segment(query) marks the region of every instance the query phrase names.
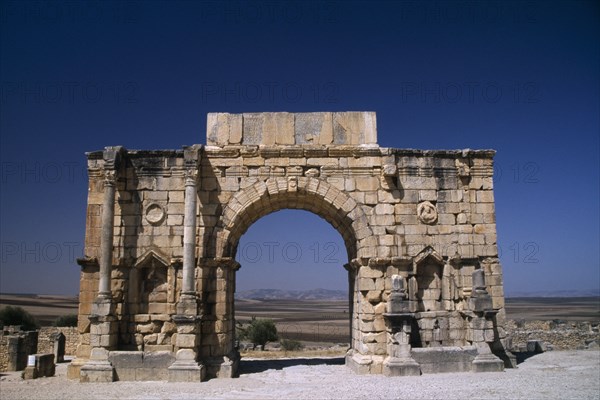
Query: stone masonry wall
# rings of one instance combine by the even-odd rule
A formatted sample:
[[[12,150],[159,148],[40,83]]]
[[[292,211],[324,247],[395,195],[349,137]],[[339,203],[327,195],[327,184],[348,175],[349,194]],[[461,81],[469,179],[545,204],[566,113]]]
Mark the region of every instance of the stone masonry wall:
[[[75,355],[79,340],[79,334],[76,327],[42,327],[37,331],[37,335],[30,333],[21,333],[25,339],[22,343],[23,349],[27,354],[46,353],[54,353],[54,343],[52,339],[53,334],[60,331],[65,335],[65,355]],[[0,371],[7,371],[9,359],[8,348],[8,334],[1,333],[0,336]],[[36,343],[37,337],[37,347],[33,347]]]
[[[537,340],[543,342],[550,348],[557,350],[569,350],[593,348],[598,349],[600,344],[599,322],[595,322],[551,321],[519,321],[509,320],[507,326],[507,328],[512,337],[512,348],[516,351],[525,351],[528,340]]]
[[[54,339],[53,337],[56,333],[61,332],[65,335],[65,355],[75,355],[79,340],[79,334],[76,327],[41,327],[38,332],[38,342],[37,353],[54,353]]]
[[[0,371],[5,371],[9,368],[11,356],[13,359],[13,363],[16,362],[12,367],[20,367],[21,369],[25,367],[27,359],[27,355],[36,353],[38,344],[38,331],[20,331],[20,326],[8,326],[2,331],[0,331]],[[9,343],[9,337],[12,341],[19,336],[18,346],[10,348]],[[14,354],[10,354],[10,350],[17,352]]]
[[[8,353],[8,340],[5,334],[0,334],[0,372],[5,371],[8,369],[9,358]]]

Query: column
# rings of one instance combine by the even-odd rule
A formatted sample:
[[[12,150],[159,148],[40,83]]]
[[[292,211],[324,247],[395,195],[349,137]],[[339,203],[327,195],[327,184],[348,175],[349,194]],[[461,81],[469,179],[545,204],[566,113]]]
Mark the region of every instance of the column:
[[[99,280],[98,295],[92,307],[92,311],[89,317],[90,323],[90,344],[92,348],[89,360],[80,368],[80,382],[112,382],[115,378],[114,369],[109,360],[109,352],[117,347],[118,341],[118,335],[117,318],[115,314],[115,306],[112,300],[111,283],[112,260],[113,255],[114,221],[115,195],[118,165],[123,148],[118,146],[115,147],[106,147],[103,154],[104,162],[104,191],[99,268]]]
[[[183,263],[182,290],[177,306],[177,315],[173,316],[173,322],[177,325],[176,358],[168,369],[168,381],[173,382],[199,382],[204,380],[206,369],[199,361],[199,350],[201,335],[201,317],[198,313],[198,302],[195,279],[196,257],[197,187],[198,166],[200,146],[184,147],[185,184],[184,209]]]
[[[197,295],[195,285],[196,254],[196,235],[197,213],[197,185],[199,148],[194,146],[184,148],[185,181],[184,214],[183,258],[183,264],[182,289],[180,298],[177,305],[177,315],[196,316],[198,312]]]
[[[196,225],[197,214],[196,216],[197,205],[196,171],[188,171],[185,182],[185,203],[184,226],[183,249],[183,282],[182,295],[190,296],[195,296],[196,292],[194,287],[195,269]]]
[[[111,285],[110,280],[111,276],[114,228],[114,206],[115,200],[116,170],[105,170],[104,191],[103,207],[102,216],[101,245],[99,283],[98,299],[111,299]]]
[[[118,166],[123,148],[120,146],[106,147],[103,153],[104,165],[104,194],[102,212],[102,223],[100,243],[99,278],[98,296],[92,310],[92,315],[103,316],[107,316],[113,313],[112,307],[111,276],[113,252],[115,196]]]

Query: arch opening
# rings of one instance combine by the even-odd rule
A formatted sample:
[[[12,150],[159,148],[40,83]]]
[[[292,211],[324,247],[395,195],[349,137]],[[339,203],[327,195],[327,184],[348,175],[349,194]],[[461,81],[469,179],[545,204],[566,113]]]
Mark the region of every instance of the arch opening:
[[[247,325],[252,317],[274,320],[280,341],[301,343],[305,350],[313,348],[311,352],[304,351],[280,354],[318,356],[314,349],[321,348],[321,352],[344,356],[350,343],[349,323],[351,314],[349,298],[350,290],[347,272],[341,266],[347,263],[343,248],[344,244],[340,235],[327,223],[313,213],[299,210],[282,209],[261,218],[243,235],[238,244],[236,258],[241,267],[236,273],[234,317],[236,321],[236,338],[240,339],[240,328]],[[242,358],[239,370],[243,373],[255,370],[255,363],[245,362],[244,356],[257,356],[248,338],[241,338],[240,347]],[[280,346],[272,342],[268,347],[275,349]]]
[[[233,376],[239,367],[239,353],[235,336],[235,312],[236,274],[241,265],[235,259],[242,235],[258,220],[274,212],[285,209],[308,211],[327,221],[340,235],[344,244],[349,262],[343,265],[348,272],[348,330],[350,331],[352,351],[358,342],[358,330],[356,278],[356,261],[361,257],[368,257],[369,252],[373,250],[373,235],[366,216],[361,206],[347,193],[340,190],[323,178],[299,177],[273,177],[263,181],[259,181],[236,192],[228,198],[213,229],[208,232],[202,253],[204,257],[199,260],[202,275],[198,282],[204,318],[201,346],[201,354],[207,357],[208,374],[215,376]]]

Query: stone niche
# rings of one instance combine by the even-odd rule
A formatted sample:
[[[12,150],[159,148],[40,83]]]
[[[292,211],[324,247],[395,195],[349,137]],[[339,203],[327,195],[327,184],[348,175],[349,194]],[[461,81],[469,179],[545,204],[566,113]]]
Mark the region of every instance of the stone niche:
[[[135,349],[139,351],[174,351],[173,336],[176,331],[176,327],[171,321],[171,317],[175,312],[175,293],[176,281],[175,276],[176,272],[174,267],[169,266],[165,259],[152,250],[140,260],[130,271],[128,305],[131,318],[128,331],[130,338],[129,343],[120,347],[124,349]]]
[[[143,380],[154,376],[173,381],[199,381],[210,377],[236,377],[239,355],[235,345],[235,279],[240,265],[235,260],[240,237],[255,221],[268,214],[286,208],[309,210],[328,221],[342,235],[348,257],[351,346],[345,363],[357,373],[405,375],[445,371],[496,371],[514,364],[506,334],[502,274],[497,247],[493,189],[493,150],[417,150],[380,147],[377,140],[376,115],[372,112],[277,113],[207,114],[206,145],[185,146],[177,150],[128,150],[117,145],[87,154],[89,179],[85,245],[81,266],[79,325],[80,342],[75,360],[70,364],[68,376],[88,382],[104,382],[116,379]]]

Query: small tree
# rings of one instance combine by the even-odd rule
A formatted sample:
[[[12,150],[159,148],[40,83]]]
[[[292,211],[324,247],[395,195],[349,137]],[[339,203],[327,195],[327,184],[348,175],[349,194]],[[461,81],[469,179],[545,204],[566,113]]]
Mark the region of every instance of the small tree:
[[[20,307],[7,306],[0,311],[0,320],[3,326],[16,325],[20,325],[22,330],[36,330],[39,325],[34,316],[22,308]]]
[[[286,351],[295,351],[300,350],[304,347],[302,343],[300,341],[291,339],[284,339],[279,343],[281,343],[281,347]]]
[[[278,340],[277,330],[274,322],[270,319],[257,319],[253,317],[249,324],[245,327],[241,325],[238,326],[239,333],[239,337],[244,340],[248,340],[255,345],[259,345],[261,350],[264,350],[264,346],[269,342]]]
[[[76,314],[67,314],[69,315],[64,315],[57,318],[54,323],[54,326],[59,327],[73,327],[77,326],[78,322],[78,315]]]

